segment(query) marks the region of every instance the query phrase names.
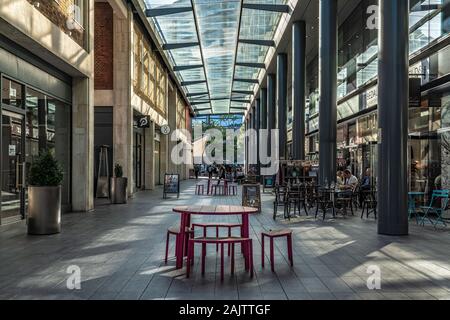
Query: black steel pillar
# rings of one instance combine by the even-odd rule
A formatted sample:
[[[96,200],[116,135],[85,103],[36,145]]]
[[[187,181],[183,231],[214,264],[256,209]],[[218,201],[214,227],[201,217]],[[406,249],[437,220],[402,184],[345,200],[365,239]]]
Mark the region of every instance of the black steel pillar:
[[[292,30],[292,98],[293,120],[293,160],[305,160],[305,137],[306,125],[305,121],[306,95],[306,44],[306,25],[305,21],[297,21],[293,23]]]
[[[276,128],[276,98],[275,94],[276,84],[276,78],[274,74],[268,74],[267,79],[267,129],[269,130],[268,141],[268,155],[272,156],[271,149],[271,131]]]
[[[256,168],[258,177],[260,174],[260,167],[259,154],[260,138],[259,134],[260,126],[260,99],[255,99],[255,113],[254,111],[255,122],[256,138],[256,146],[257,158],[256,156],[257,161]]]
[[[261,89],[260,92],[260,113],[259,111],[260,117],[260,129],[267,129],[267,119],[268,121],[267,114],[267,90],[265,89]]]
[[[276,92],[277,96],[277,118],[279,133],[279,149],[280,147],[279,155],[281,160],[286,160],[287,142],[287,95],[288,91],[287,86],[287,55],[283,53],[277,54],[277,76],[276,80],[277,86]]]
[[[319,51],[319,82],[320,92],[319,115],[319,180],[320,184],[330,183],[336,180],[336,150],[337,146],[336,142],[337,132],[337,32],[338,28],[337,21],[337,0],[320,0],[320,28]]]
[[[380,26],[379,34],[378,93],[378,114],[379,128],[378,179],[377,183],[379,216],[378,223],[378,233],[386,235],[408,235],[408,181],[407,177],[408,171],[407,153],[408,135],[409,74],[409,0],[380,0],[379,18]]]

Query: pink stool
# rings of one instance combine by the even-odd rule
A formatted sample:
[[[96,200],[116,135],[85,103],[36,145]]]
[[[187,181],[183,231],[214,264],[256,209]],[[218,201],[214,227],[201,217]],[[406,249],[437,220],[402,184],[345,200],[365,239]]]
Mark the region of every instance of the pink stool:
[[[268,237],[270,240],[270,255],[271,269],[274,273],[274,238],[286,237],[287,241],[288,257],[291,266],[293,266],[292,240],[292,231],[287,229],[285,230],[272,231],[262,233],[261,236],[262,255],[261,260],[262,266],[264,269],[265,260],[265,256],[264,252],[265,248],[265,237]]]

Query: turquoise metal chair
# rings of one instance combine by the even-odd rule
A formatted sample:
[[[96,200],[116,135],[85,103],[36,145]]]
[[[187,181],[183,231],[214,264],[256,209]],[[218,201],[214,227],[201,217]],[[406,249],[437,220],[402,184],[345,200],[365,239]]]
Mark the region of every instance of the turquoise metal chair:
[[[438,224],[442,224],[447,227],[447,224],[443,217],[444,212],[446,211],[449,200],[449,196],[450,190],[435,190],[433,192],[431,202],[429,206],[424,206],[420,207],[423,213],[422,220],[421,220],[423,227],[425,224],[425,220],[428,219],[432,224],[436,228]],[[436,214],[436,218],[434,222],[431,218],[429,214]]]

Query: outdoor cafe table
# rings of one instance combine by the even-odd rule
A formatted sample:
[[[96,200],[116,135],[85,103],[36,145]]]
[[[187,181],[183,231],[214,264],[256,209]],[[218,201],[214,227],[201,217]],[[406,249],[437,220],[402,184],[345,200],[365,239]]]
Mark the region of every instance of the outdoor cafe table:
[[[180,270],[183,266],[183,261],[187,238],[186,235],[186,228],[190,226],[191,215],[225,216],[230,215],[242,215],[242,221],[241,236],[245,238],[249,238],[249,219],[248,215],[257,213],[259,209],[249,207],[221,205],[215,206],[208,206],[181,206],[173,208],[173,211],[181,214],[180,231],[180,235],[177,239],[176,248],[176,268]]]

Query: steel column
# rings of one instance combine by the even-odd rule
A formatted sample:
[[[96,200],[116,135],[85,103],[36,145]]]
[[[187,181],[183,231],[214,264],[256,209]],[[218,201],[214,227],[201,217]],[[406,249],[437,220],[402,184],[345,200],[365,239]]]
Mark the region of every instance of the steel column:
[[[336,180],[336,150],[337,146],[336,142],[337,132],[337,32],[338,28],[337,17],[337,0],[320,0],[320,17],[319,62],[319,83],[320,91],[319,114],[319,178],[320,184],[330,183]]]
[[[378,179],[377,183],[379,215],[378,224],[378,233],[386,235],[408,235],[408,167],[407,154],[408,136],[409,62],[409,0],[380,0],[380,19],[378,65],[379,74],[378,85],[378,117],[379,125]]]
[[[281,161],[286,159],[287,141],[287,95],[288,91],[287,86],[287,55],[283,53],[277,54],[277,118],[279,133],[279,146],[280,150],[279,153]]]
[[[306,23],[303,21],[297,21],[293,23],[292,30],[292,99],[293,121],[293,156],[294,160],[305,160],[305,135],[306,125],[305,121],[306,95],[306,32]]]

